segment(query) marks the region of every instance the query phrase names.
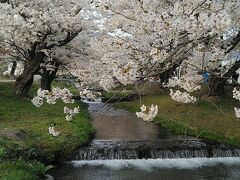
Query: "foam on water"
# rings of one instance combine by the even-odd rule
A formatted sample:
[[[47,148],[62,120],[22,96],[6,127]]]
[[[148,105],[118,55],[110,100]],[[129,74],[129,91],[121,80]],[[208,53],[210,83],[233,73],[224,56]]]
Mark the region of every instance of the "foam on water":
[[[222,158],[190,158],[168,159],[147,159],[119,160],[97,160],[71,161],[70,163],[76,168],[84,166],[101,166],[112,169],[113,170],[118,170],[126,168],[134,168],[149,171],[156,169],[162,168],[166,168],[187,169],[191,169],[203,167],[208,166],[214,166],[218,164],[223,164],[228,166],[239,165],[240,165],[240,158],[232,157],[226,157]]]

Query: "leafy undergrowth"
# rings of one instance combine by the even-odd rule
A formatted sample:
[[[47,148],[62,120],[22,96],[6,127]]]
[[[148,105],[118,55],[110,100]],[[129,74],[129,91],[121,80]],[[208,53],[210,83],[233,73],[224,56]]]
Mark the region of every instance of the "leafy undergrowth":
[[[179,103],[171,99],[169,95],[156,95],[154,96],[145,96],[141,98],[141,103],[149,106],[152,104],[157,104],[159,107],[159,112],[157,116],[154,121],[154,123],[160,124],[165,127],[179,133],[185,133],[208,139],[240,146],[240,120],[235,117],[234,112],[234,106],[238,104],[230,96],[210,98],[206,98],[194,104],[185,104]],[[118,108],[126,109],[132,112],[140,111],[140,99],[135,101],[127,102],[121,102],[116,105],[117,109]]]
[[[13,162],[11,161],[5,161],[1,163],[0,164],[0,170],[2,178],[0,179],[9,180],[33,180],[40,179],[38,178],[44,179],[45,175],[48,170],[52,168],[52,166],[51,165],[47,166],[41,163],[36,161],[28,162],[24,160],[20,159]]]
[[[1,149],[6,152],[4,157],[2,158],[2,162],[6,162],[0,165],[0,177],[7,172],[3,170],[8,160],[15,161],[22,157],[25,160],[32,160],[36,159],[39,161],[47,163],[55,161],[60,158],[63,158],[67,156],[75,149],[79,146],[88,142],[94,132],[94,130],[90,122],[90,117],[85,104],[76,101],[74,104],[65,104],[61,102],[51,105],[44,103],[44,105],[38,108],[33,105],[29,99],[22,99],[12,96],[12,83],[0,83],[0,134],[4,131],[10,131],[22,132],[21,138],[7,138],[4,136],[0,136],[0,155],[1,153]],[[74,117],[74,119],[70,122],[66,121],[63,109],[65,105],[68,107],[73,107],[80,106],[80,113]],[[60,136],[54,137],[48,133],[48,127],[53,125],[60,132]],[[36,93],[36,86],[34,86],[29,95],[32,96]],[[20,170],[18,173],[23,173]]]

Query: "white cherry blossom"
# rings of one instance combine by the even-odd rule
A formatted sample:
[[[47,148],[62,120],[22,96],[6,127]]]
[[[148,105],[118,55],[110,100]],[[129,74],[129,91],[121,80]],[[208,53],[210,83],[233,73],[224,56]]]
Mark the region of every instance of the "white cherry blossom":
[[[159,106],[155,105],[152,104],[151,106],[147,108],[145,105],[143,105],[140,107],[141,111],[140,112],[136,112],[136,116],[139,118],[143,119],[145,121],[150,122],[155,118],[158,113],[158,107]]]
[[[79,113],[80,109],[79,111],[79,107],[75,107],[74,109],[71,109],[65,106],[64,109],[64,113],[68,115],[66,115],[66,120],[69,121],[71,121],[74,116]]]
[[[59,136],[60,132],[61,131],[57,131],[56,132],[55,127],[51,126],[53,127],[49,127],[48,129],[49,133],[50,134],[55,137],[58,136]]]
[[[197,98],[196,97],[192,96],[186,92],[182,92],[179,90],[178,90],[174,92],[171,88],[170,93],[170,95],[173,100],[184,103],[193,103],[197,101]]]

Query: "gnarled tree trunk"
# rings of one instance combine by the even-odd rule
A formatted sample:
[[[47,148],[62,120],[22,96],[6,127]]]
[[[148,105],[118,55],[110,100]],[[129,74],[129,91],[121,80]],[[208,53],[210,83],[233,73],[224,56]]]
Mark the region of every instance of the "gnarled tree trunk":
[[[44,90],[49,90],[50,92],[51,88],[51,84],[55,77],[58,70],[59,64],[55,64],[55,68],[56,67],[54,71],[49,71],[45,68],[43,68],[43,72],[41,80],[41,89]]]
[[[25,66],[25,68],[23,72],[16,80],[14,90],[15,95],[19,96],[23,96],[23,97],[27,96],[29,90],[33,82],[33,78],[34,74],[35,74],[39,71],[40,67],[40,63],[42,62],[44,57],[44,53],[40,52],[37,52],[32,59],[29,63],[29,64]]]

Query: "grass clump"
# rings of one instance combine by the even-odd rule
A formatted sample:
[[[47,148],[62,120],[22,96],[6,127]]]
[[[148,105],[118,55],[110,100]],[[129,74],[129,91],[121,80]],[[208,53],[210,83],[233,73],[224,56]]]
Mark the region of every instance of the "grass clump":
[[[1,163],[0,164],[0,178],[6,180],[35,180],[40,178],[44,178],[45,175],[47,171],[53,167],[54,166],[48,165],[50,166],[46,166],[40,162],[34,161],[31,162],[20,159],[19,159],[15,161],[4,161]]]
[[[32,160],[36,160],[47,163],[54,162],[59,158],[67,157],[74,150],[81,145],[87,143],[90,139],[94,131],[90,121],[90,117],[87,109],[87,105],[81,102],[76,102],[73,104],[65,104],[60,101],[53,105],[50,105],[46,103],[39,108],[35,107],[29,99],[24,99],[12,96],[13,83],[0,83],[0,144],[0,166],[2,170],[8,164],[8,160],[14,162],[18,159],[30,160],[26,162],[28,163]],[[78,106],[80,107],[80,113],[76,115],[71,122],[66,121],[63,111],[64,106],[72,108]],[[8,174],[0,171],[0,174],[5,174],[10,180],[14,173],[20,177],[25,172],[24,168],[17,169]],[[61,133],[56,138],[49,134],[48,129],[49,126],[54,126]],[[4,135],[4,132],[16,132],[20,134],[18,138]],[[38,87],[35,84],[29,93],[32,98]],[[35,174],[31,170],[29,174]],[[28,167],[26,171],[29,171]]]

